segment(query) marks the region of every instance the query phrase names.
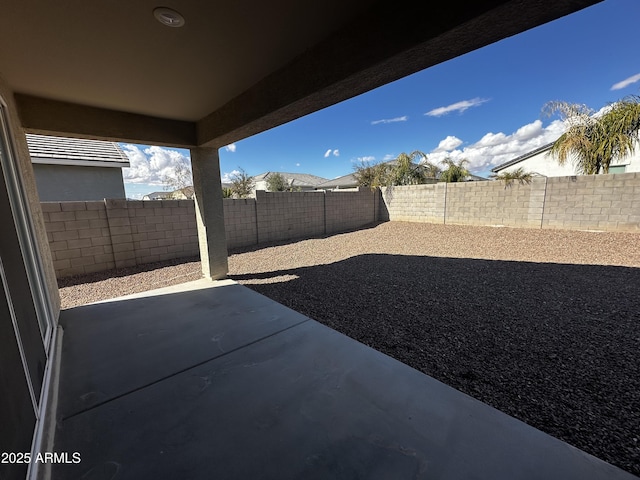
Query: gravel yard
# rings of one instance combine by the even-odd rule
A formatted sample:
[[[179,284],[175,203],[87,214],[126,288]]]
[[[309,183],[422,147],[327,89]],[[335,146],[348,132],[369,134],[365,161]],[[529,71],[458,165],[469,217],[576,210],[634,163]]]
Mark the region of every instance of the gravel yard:
[[[614,233],[500,228],[389,222],[354,232],[284,244],[229,252],[229,277],[546,432],[634,474],[640,475],[640,240],[640,233]],[[199,261],[190,259],[66,279],[59,281],[63,308],[201,278]]]

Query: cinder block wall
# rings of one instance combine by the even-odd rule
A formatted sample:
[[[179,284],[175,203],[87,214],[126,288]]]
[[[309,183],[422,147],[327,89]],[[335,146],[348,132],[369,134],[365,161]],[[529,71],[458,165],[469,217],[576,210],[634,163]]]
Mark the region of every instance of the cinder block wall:
[[[377,220],[377,205],[376,198],[380,196],[377,191],[367,188],[363,188],[358,191],[351,192],[341,192],[329,191],[325,193],[325,233],[328,234],[345,231],[373,223]]]
[[[100,202],[43,202],[42,208],[56,272],[58,278],[74,275],[84,274],[164,260],[198,255],[198,245],[193,201],[176,200],[145,202],[120,199]]]
[[[444,219],[447,184],[436,184],[416,185],[396,187],[386,187],[381,190],[382,196],[380,220],[438,223],[443,223]]]
[[[257,192],[256,199],[224,199],[225,226],[228,249],[270,242],[306,238],[356,229],[380,220],[477,225],[499,225],[532,228],[584,229],[640,232],[640,172],[632,173],[592,176],[536,178],[528,185],[514,184],[506,188],[502,182],[476,182],[392,187],[374,191],[367,189],[345,192]],[[102,202],[46,202],[41,205],[57,278],[177,258],[195,256],[199,254],[194,202],[188,200],[138,201],[106,200]]]
[[[255,199],[224,199],[223,202],[225,229],[228,248],[236,248],[258,244],[258,236],[256,210],[256,203]]]
[[[573,229],[586,229],[616,231],[627,231],[636,232],[640,231],[640,172],[608,175],[559,177],[547,179],[545,207],[542,223],[542,228]]]
[[[540,228],[545,196],[545,178],[536,178],[529,184],[521,185],[517,183],[507,186],[501,182],[478,182],[452,183],[446,185],[446,207],[445,222],[452,224],[475,225],[499,225],[519,227]]]
[[[321,191],[307,192],[272,192],[256,191],[256,208],[258,235],[258,243],[264,243],[317,236],[325,233],[325,193]]]
[[[507,186],[502,182],[468,182],[464,183],[392,187],[381,190],[380,219],[406,221],[476,225],[500,225],[529,228],[588,229],[608,231],[627,231],[640,232],[640,172],[618,174],[563,177],[534,178],[531,184],[521,185],[517,183]]]
[[[115,268],[115,263],[106,210],[104,202],[46,202],[41,204],[46,229],[57,278],[82,273],[88,273]]]
[[[58,278],[178,258],[195,256],[199,254],[194,202],[190,200],[130,201],[117,199],[98,202],[43,202],[42,208],[56,272]],[[338,192],[257,192],[257,199],[223,199],[227,248],[235,248],[269,242],[305,238],[354,229],[376,221],[379,194],[366,188],[360,191]]]

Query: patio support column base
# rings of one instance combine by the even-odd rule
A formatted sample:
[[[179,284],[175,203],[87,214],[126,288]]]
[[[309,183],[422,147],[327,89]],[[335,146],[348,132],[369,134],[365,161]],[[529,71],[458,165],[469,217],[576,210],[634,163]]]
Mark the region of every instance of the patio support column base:
[[[224,222],[223,201],[218,150],[214,148],[206,147],[191,148],[191,160],[195,198],[196,218],[203,277],[215,280],[225,278],[228,272],[228,255]]]

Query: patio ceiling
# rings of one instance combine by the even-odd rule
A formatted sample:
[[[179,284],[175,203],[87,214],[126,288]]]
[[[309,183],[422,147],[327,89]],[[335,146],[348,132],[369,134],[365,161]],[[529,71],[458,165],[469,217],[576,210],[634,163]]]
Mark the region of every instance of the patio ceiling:
[[[480,0],[473,2],[454,0],[432,4],[426,2],[355,0],[326,0],[322,2],[302,2],[294,0],[249,1],[225,1],[175,0],[159,3],[155,0],[139,0],[116,5],[109,0],[49,2],[34,0],[7,0],[3,5],[0,35],[0,73],[15,93],[22,124],[30,132],[180,146],[222,146],[295,119],[452,58],[599,2],[594,0]],[[152,13],[157,6],[170,7],[181,13],[187,21],[182,28],[161,26]]]

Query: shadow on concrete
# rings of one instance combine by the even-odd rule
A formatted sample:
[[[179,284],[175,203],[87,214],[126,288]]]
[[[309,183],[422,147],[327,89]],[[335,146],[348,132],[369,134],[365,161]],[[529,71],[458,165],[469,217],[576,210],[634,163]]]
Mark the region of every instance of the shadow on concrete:
[[[640,367],[640,269],[609,266],[576,265],[388,255],[363,255],[332,264],[257,274],[233,275],[233,279],[291,308],[315,319],[406,364],[575,446],[636,474],[640,474]]]
[[[126,298],[62,311],[63,336],[58,420],[54,448],[55,452],[78,452],[81,462],[52,464],[52,479],[89,478],[129,480],[184,479],[355,479],[421,478],[506,480],[546,478],[616,480],[637,478],[464,394],[400,362],[232,281],[217,282],[199,281]]]

